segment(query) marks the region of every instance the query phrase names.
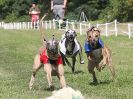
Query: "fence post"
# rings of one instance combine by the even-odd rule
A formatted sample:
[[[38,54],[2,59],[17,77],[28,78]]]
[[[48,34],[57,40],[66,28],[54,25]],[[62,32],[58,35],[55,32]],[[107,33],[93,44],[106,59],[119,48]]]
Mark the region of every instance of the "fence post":
[[[89,22],[89,27],[90,29],[91,25]]]
[[[69,24],[67,19],[66,24],[66,31],[67,31],[69,27],[68,24]]]
[[[53,29],[56,29],[55,20],[54,18],[53,21]]]
[[[22,28],[25,29],[24,22],[22,22]]]
[[[45,21],[45,27],[46,31],[48,27],[47,25],[47,21]]]
[[[2,22],[2,27],[4,27],[4,24],[6,23]]]
[[[99,24],[97,24],[96,26],[98,29],[99,25]]]
[[[42,28],[45,28],[45,23],[46,22],[42,21]]]
[[[31,22],[31,24],[30,26],[30,22],[29,21],[27,25],[29,26],[25,29],[31,29],[29,28],[33,26],[31,26],[33,24]]]
[[[13,29],[16,29],[16,26],[14,22],[12,23],[13,25]]]
[[[75,30],[74,23],[75,22],[72,22],[72,26],[73,30]]]
[[[115,36],[119,35],[118,34],[117,31],[118,33],[117,26],[117,20],[115,20]]]
[[[38,19],[36,28],[39,29],[40,25],[40,21]]]
[[[82,35],[82,23],[80,23],[80,35]]]
[[[19,24],[19,29],[22,29],[22,26],[20,21]]]
[[[128,24],[128,32],[129,40],[131,37],[131,31],[130,24]]]
[[[61,21],[59,20],[56,21],[59,23],[58,26],[59,30],[61,30]]]
[[[53,28],[52,27],[52,23],[50,19],[49,21],[49,29]]]
[[[106,23],[105,26],[106,26],[105,29],[106,37],[108,37],[108,23]]]

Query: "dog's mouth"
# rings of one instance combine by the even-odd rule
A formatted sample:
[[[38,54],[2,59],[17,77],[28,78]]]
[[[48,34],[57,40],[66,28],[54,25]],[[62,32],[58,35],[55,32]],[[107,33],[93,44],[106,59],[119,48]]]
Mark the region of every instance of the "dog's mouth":
[[[92,48],[95,48],[97,44],[97,41],[93,40],[95,41],[89,41],[90,44]]]
[[[48,50],[48,53],[52,54],[53,55],[59,54],[58,53],[58,51],[52,50]]]
[[[56,60],[58,57],[59,56],[58,49],[47,49],[47,53],[49,58],[53,60]]]
[[[74,37],[72,36],[71,35],[68,39],[70,40],[68,41],[74,41]]]

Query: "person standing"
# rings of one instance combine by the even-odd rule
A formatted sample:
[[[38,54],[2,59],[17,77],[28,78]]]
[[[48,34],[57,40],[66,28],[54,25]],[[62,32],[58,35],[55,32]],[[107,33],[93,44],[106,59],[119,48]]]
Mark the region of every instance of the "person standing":
[[[51,10],[53,11],[54,17],[55,19],[59,18],[57,19],[63,20],[64,18],[65,11],[67,2],[67,0],[51,0]]]
[[[32,4],[32,6],[29,11],[29,15],[31,15],[31,21],[33,26],[36,26],[38,21],[39,21],[39,18],[40,10],[34,1]]]

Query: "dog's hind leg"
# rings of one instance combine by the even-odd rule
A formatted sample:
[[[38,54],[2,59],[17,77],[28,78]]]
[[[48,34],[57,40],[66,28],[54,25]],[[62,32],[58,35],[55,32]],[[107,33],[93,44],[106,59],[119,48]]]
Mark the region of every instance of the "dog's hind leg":
[[[106,46],[107,59],[106,58],[107,64],[108,66],[109,64],[109,68],[112,75],[112,80],[114,80],[115,76],[115,69],[113,65],[112,64],[112,57],[111,50],[107,47]]]
[[[108,63],[110,71],[112,75],[112,79],[114,82],[115,74],[115,69],[113,65],[112,64],[112,59],[110,57],[109,62],[110,63]]]
[[[34,59],[33,71],[32,74],[29,84],[29,87],[31,90],[34,83],[35,79],[35,76],[37,72],[41,67],[42,66],[40,60],[40,56],[41,55],[37,54]]]

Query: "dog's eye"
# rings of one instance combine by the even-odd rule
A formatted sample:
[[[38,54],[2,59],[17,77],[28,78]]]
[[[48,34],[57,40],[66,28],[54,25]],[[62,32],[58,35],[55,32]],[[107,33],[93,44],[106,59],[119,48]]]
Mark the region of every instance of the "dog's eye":
[[[88,38],[91,38],[91,36],[88,36]]]
[[[48,43],[47,41],[47,45],[50,45],[49,41]]]
[[[54,42],[54,44],[58,44],[58,42]]]
[[[94,36],[97,37],[98,37],[98,35]]]

